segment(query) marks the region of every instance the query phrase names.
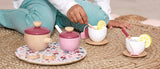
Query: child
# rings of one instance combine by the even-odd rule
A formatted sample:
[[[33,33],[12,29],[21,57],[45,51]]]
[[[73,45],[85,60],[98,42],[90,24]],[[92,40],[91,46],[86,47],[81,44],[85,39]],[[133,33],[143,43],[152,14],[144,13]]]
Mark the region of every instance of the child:
[[[77,30],[82,31],[84,26],[87,25],[84,23],[89,23],[92,25],[97,25],[97,24],[99,20],[103,20],[107,23],[109,28],[115,27],[128,28],[129,30],[130,26],[128,23],[127,23],[115,21],[111,18],[110,13],[111,12],[110,5],[110,0],[95,0],[95,2],[94,4],[85,0],[14,0],[13,2],[16,9],[8,10],[0,10],[0,27],[5,27],[9,28],[14,29],[22,33],[24,33],[24,30],[29,27],[33,26],[33,22],[36,21],[41,21],[43,26],[48,28],[53,32],[55,23],[56,24],[58,25],[62,28],[63,28],[67,26],[72,26]]]

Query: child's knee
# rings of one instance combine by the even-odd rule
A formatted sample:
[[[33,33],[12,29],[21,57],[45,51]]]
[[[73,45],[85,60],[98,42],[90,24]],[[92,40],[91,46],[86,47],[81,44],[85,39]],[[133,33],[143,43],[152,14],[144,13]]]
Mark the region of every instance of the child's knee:
[[[32,11],[34,12],[28,15],[29,19],[32,18],[31,20],[32,22],[35,21],[41,21],[42,22],[42,26],[47,28],[51,30],[52,31],[53,31],[54,23],[55,25],[56,12],[52,12],[50,8],[42,5],[43,6],[39,5],[37,8],[36,6],[31,10],[28,11]],[[41,7],[41,8],[40,9],[40,7]]]
[[[54,20],[52,15],[49,14],[52,14],[48,12],[48,14],[43,13],[38,11],[39,10],[34,11],[34,12],[24,15],[24,17],[18,16],[20,17],[16,17],[20,19],[18,22],[14,20],[15,21],[14,24],[16,30],[22,33],[24,33],[24,30],[29,27],[33,27],[33,22],[36,21],[41,21],[42,23],[42,27],[46,27],[46,28],[50,29],[51,32],[53,32],[53,28],[55,23],[55,20]],[[20,24],[17,24],[18,23]]]

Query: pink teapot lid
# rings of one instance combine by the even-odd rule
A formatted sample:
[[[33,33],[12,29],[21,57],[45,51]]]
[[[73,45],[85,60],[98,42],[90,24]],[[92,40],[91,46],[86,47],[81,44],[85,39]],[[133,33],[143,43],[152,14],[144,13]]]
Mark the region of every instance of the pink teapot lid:
[[[79,37],[79,33],[74,31],[73,32],[74,28],[72,27],[65,27],[65,30],[67,31],[62,32],[59,36],[63,38],[71,39],[74,38],[78,38]]]
[[[35,21],[34,23],[33,21],[34,27],[30,27],[26,29],[25,28],[25,33],[33,35],[41,35],[50,33],[50,30],[48,28],[42,27],[41,28],[42,22],[38,21]]]

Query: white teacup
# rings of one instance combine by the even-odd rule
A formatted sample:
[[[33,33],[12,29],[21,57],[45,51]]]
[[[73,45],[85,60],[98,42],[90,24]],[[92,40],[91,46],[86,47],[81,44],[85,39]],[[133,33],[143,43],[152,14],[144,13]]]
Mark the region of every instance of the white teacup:
[[[131,55],[138,55],[144,51],[145,47],[145,41],[138,41],[139,37],[131,37],[131,39],[126,38],[126,47],[128,51],[129,51]]]
[[[99,42],[105,39],[105,38],[107,34],[107,28],[106,27],[102,27],[104,28],[100,30],[96,30],[92,28],[88,27],[88,32],[89,36],[92,41]],[[96,26],[92,26],[96,28],[98,27]]]

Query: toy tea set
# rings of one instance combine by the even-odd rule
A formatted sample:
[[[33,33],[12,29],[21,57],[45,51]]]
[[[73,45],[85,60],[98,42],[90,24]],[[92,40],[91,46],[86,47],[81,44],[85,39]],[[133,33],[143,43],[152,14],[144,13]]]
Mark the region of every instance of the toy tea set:
[[[27,45],[22,46],[18,48],[15,52],[16,56],[20,59],[30,63],[45,65],[58,65],[67,64],[71,63],[76,62],[84,58],[87,54],[86,50],[83,48],[79,46],[80,40],[80,38],[78,32],[74,32],[73,29],[73,27],[65,27],[66,31],[61,32],[59,35],[59,42],[52,42],[52,41],[50,37],[50,30],[44,27],[41,27],[41,25],[42,23],[37,21],[37,22],[32,23],[34,24],[34,27],[32,27],[25,29],[24,39]]]
[[[82,47],[79,46],[80,40],[80,36],[81,34],[81,39],[85,39],[84,41],[89,44],[94,45],[103,45],[108,43],[107,39],[106,38],[107,32],[106,23],[103,21],[99,21],[97,25],[98,26],[92,26],[89,24],[85,27],[84,27],[84,31],[79,35],[79,33],[74,31],[73,32],[74,28],[72,27],[65,27],[65,29],[66,31],[61,32],[63,31],[58,27],[58,25],[55,26],[59,33],[59,42],[52,42],[52,40],[50,37],[50,30],[44,27],[41,27],[42,22],[37,21],[33,22],[34,27],[30,27],[26,29],[25,30],[24,39],[27,45],[22,46],[18,48],[15,52],[16,56],[20,59],[30,63],[45,65],[60,65],[67,64],[71,63],[76,62],[83,59],[87,54],[86,50]],[[150,42],[149,44],[145,43],[148,42],[149,38],[151,41],[151,37],[147,38],[146,35],[144,35],[139,37],[132,37],[131,39],[127,38],[126,39],[126,46],[127,50],[123,52],[124,55],[132,57],[138,57],[147,55],[148,54],[144,51],[145,47],[150,47],[148,46],[152,43]],[[124,29],[123,32],[127,35],[128,37],[128,35]],[[90,27],[86,28],[88,26]],[[90,36],[89,37],[89,38],[86,37]],[[134,40],[131,40],[132,39]],[[137,41],[138,40],[140,41]]]

